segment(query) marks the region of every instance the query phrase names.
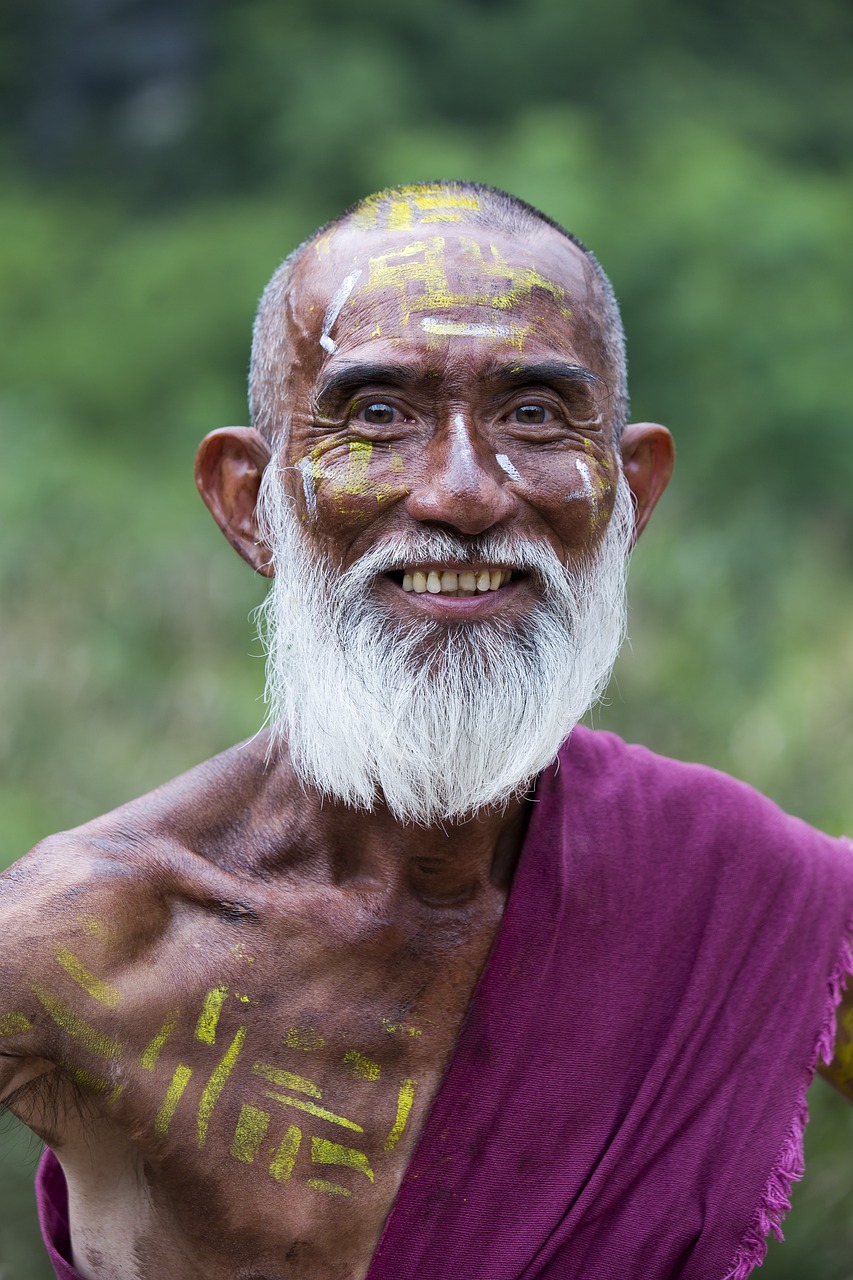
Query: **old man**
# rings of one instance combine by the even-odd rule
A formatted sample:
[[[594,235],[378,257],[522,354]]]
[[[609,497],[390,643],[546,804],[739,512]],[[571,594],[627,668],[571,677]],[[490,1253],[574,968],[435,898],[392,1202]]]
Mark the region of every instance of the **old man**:
[[[806,1088],[820,1058],[843,1088],[850,1075],[849,1031],[834,1033],[853,917],[853,849],[787,816],[741,783],[575,726],[603,689],[623,636],[626,558],[671,476],[672,442],[663,426],[628,423],[624,347],[616,299],[596,259],[566,231],[506,193],[461,182],[397,188],[364,200],[300,246],[274,275],[258,309],[251,369],[251,426],[212,431],[198,451],[197,484],[218,525],[252,568],[273,579],[264,609],[270,718],[266,731],[137,801],[38,846],[3,878],[0,1001],[0,1099],[48,1144],[38,1178],[43,1230],[59,1280],[629,1280],[743,1280],[760,1260],[800,1169]]]

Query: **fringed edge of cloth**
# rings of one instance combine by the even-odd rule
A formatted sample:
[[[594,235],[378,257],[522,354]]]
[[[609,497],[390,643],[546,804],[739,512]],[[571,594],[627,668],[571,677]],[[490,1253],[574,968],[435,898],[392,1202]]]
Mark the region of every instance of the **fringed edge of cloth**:
[[[808,1117],[806,1094],[819,1063],[830,1064],[834,1053],[837,1011],[847,978],[853,975],[853,920],[848,925],[839,958],[828,979],[826,1000],[822,1024],[814,1053],[800,1085],[790,1125],[757,1207],[733,1260],[722,1280],[745,1280],[765,1259],[770,1233],[781,1242],[784,1238],[781,1224],[785,1214],[791,1209],[791,1193],[793,1183],[802,1179],[804,1171],[803,1139]]]

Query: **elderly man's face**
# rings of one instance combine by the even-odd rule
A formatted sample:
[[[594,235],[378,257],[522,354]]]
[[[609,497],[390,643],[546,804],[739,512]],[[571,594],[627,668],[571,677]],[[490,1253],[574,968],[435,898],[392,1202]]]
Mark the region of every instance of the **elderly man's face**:
[[[498,529],[548,544],[566,566],[597,546],[612,509],[618,468],[609,424],[614,386],[590,303],[589,265],[567,239],[545,227],[523,241],[471,224],[438,222],[391,232],[347,226],[308,249],[290,281],[285,320],[293,358],[286,375],[284,464],[305,534],[334,563],[347,568],[379,538],[428,526],[471,537]],[[522,609],[531,586],[523,574],[510,578],[506,565],[412,564],[384,577],[377,587],[387,605],[401,616],[463,621]]]
[[[396,818],[429,825],[462,817],[517,795],[542,770],[605,685],[624,632],[626,554],[668,480],[673,455],[668,432],[652,423],[630,426],[621,438],[622,468],[610,429],[616,378],[606,359],[587,260],[566,238],[546,227],[521,240],[461,221],[439,191],[398,209],[384,230],[354,221],[308,247],[292,272],[280,317],[287,348],[286,369],[266,372],[264,423],[279,428],[271,464],[269,442],[254,428],[223,428],[205,437],[196,470],[202,495],[232,543],[255,568],[275,576],[263,607],[271,724],[299,777],[322,794],[368,810],[381,800]]]

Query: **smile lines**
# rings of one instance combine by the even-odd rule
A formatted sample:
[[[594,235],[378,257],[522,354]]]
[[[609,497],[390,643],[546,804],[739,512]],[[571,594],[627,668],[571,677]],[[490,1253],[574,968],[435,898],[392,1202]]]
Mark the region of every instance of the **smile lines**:
[[[457,571],[425,568],[404,572],[402,582],[402,589],[406,592],[438,594],[450,596],[468,597],[497,590],[508,583],[514,574],[512,570],[489,569]]]

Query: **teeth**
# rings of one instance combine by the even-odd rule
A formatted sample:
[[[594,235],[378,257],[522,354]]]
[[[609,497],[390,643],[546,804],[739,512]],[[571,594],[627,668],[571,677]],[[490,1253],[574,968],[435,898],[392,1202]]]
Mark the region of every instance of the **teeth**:
[[[467,570],[462,571],[431,569],[418,569],[404,572],[402,586],[405,592],[440,594],[451,596],[468,597],[497,590],[512,579],[512,570],[493,570],[483,569],[479,571]]]

